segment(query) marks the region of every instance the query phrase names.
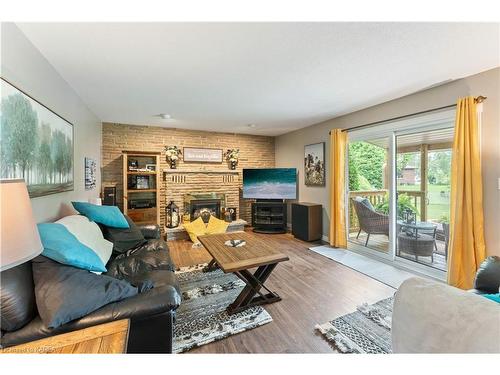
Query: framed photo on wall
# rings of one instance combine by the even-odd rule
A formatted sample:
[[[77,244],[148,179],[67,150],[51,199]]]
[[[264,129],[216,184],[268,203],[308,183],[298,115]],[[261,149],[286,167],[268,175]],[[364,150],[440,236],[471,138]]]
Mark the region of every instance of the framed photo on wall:
[[[0,171],[0,178],[10,179],[21,178],[25,180],[29,194],[31,198],[68,191],[74,190],[74,152],[73,125],[68,121],[1,77],[1,119],[2,133],[0,139],[0,148],[2,152],[2,161]]]
[[[325,142],[317,143],[316,144],[306,145],[304,149],[304,166],[305,186],[325,186]]]
[[[84,158],[85,180],[85,190],[91,190],[95,189],[96,185],[96,162],[95,160],[91,158],[86,157]]]

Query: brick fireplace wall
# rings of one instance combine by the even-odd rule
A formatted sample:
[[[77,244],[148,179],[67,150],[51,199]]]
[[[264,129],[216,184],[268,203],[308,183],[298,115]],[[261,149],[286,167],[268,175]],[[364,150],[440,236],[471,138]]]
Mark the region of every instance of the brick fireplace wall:
[[[221,192],[226,194],[228,207],[238,207],[238,217],[250,222],[250,202],[241,198],[242,176],[241,172],[243,168],[267,168],[275,166],[275,156],[274,137],[260,136],[241,134],[221,133],[165,128],[153,126],[143,126],[109,123],[103,123],[102,130],[102,184],[117,184],[117,201],[121,209],[123,198],[122,173],[122,151],[153,151],[162,152],[160,170],[168,169],[169,165],[166,161],[164,146],[175,145],[181,148],[190,147],[220,148],[225,151],[231,148],[240,148],[240,160],[235,174],[230,173],[229,165],[225,161],[221,164],[213,163],[184,163],[181,159],[178,163],[175,176],[185,176],[180,179],[169,173],[162,173],[161,177],[160,204],[160,224],[163,230],[165,206],[171,199],[183,210],[183,194],[190,192]]]

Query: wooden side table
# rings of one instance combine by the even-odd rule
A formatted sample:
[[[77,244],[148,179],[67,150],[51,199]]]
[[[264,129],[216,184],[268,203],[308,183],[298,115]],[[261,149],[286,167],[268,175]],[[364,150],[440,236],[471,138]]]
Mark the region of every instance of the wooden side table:
[[[124,319],[87,328],[34,341],[0,350],[0,354],[99,354],[103,354],[126,353],[129,329],[129,319]]]

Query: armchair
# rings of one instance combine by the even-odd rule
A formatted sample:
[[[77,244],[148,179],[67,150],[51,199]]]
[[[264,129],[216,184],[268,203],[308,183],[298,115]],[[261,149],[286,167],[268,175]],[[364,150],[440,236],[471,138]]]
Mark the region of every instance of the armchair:
[[[366,247],[367,245],[371,234],[380,234],[389,235],[389,217],[376,211],[371,204],[368,199],[360,197],[356,197],[352,199],[355,211],[358,218],[359,224],[359,230],[356,238],[359,238],[361,231],[367,232],[367,237],[365,245]]]

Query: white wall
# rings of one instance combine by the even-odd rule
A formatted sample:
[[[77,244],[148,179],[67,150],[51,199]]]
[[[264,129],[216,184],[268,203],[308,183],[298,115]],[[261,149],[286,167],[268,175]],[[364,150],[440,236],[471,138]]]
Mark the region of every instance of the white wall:
[[[323,205],[323,234],[328,236],[329,218],[329,180],[330,176],[329,153],[329,130],[335,128],[347,128],[439,107],[456,103],[458,98],[470,95],[483,95],[489,98],[484,102],[483,113],[482,144],[483,190],[486,246],[489,255],[500,255],[500,190],[498,190],[498,178],[500,178],[500,117],[499,113],[500,93],[500,67],[452,82],[447,84],[336,118],[277,137],[275,143],[276,167],[296,167],[299,171],[299,201],[318,203]],[[327,183],[326,187],[305,187],[303,175],[304,169],[303,163],[304,145],[318,142],[326,142],[326,155]]]
[[[97,189],[85,191],[84,186],[84,156],[90,157],[95,159],[98,166],[101,166],[101,148],[102,126],[101,122],[86,106],[74,91],[49,63],[38,50],[13,23],[1,23],[1,76],[69,121],[74,124],[74,191],[60,193],[32,199],[33,208],[37,222],[50,221],[61,217],[73,212],[70,201],[75,200],[86,200],[99,196],[101,181],[100,169],[97,172]]]

